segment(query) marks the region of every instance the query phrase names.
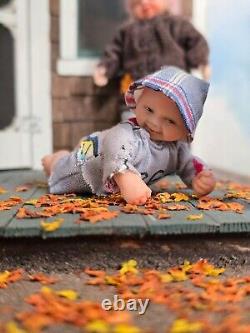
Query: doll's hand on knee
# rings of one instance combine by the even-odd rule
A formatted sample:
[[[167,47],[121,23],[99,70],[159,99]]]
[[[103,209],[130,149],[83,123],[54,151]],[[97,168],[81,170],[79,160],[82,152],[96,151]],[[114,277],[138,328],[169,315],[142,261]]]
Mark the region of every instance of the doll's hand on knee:
[[[216,182],[215,178],[211,170],[204,170],[194,177],[192,183],[192,187],[195,193],[199,196],[207,195],[208,194],[214,190]]]
[[[106,68],[103,66],[97,66],[95,70],[93,75],[93,79],[95,84],[96,85],[100,87],[107,85],[108,81],[108,79],[106,75]]]
[[[130,171],[127,171],[123,173],[119,173],[114,176],[114,180],[115,180],[120,190],[122,196],[127,203],[132,204],[138,205],[142,205],[146,203],[147,199],[151,197],[151,190],[140,177],[140,176]]]

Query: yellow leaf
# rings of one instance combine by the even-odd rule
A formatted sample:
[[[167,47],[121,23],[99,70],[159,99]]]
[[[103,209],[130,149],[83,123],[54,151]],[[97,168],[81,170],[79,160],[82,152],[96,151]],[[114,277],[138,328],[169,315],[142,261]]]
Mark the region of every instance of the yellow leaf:
[[[174,199],[175,202],[186,201],[190,200],[189,199],[189,198],[186,194],[182,193],[174,193],[172,194],[171,195],[171,199]]]
[[[37,203],[39,201],[36,199],[32,199],[27,201],[23,204],[30,205],[34,205],[34,207]]]
[[[113,330],[114,333],[139,333],[141,332],[140,328],[126,324],[119,324],[115,326]]]
[[[41,292],[47,294],[52,294],[54,291],[50,288],[46,286],[45,286],[41,288]]]
[[[73,290],[71,290],[67,289],[69,290],[60,290],[55,292],[57,295],[68,299],[73,301],[77,299],[78,298],[78,294]]]
[[[165,283],[172,282],[173,281],[173,277],[169,274],[161,274],[160,277],[162,282]]]
[[[49,222],[41,221],[41,223],[40,224],[42,229],[47,232],[51,232],[56,230],[59,229],[62,224],[64,220],[63,218],[58,218],[60,219],[57,219],[53,221]]]
[[[115,277],[110,276],[106,276],[105,279],[105,283],[109,285],[118,285],[119,284],[117,280],[118,279],[113,278]]]
[[[169,272],[171,275],[173,279],[173,281],[177,281],[178,282],[187,280],[188,278],[185,271],[176,269],[170,269]]]
[[[122,266],[122,267],[119,271],[121,275],[123,275],[127,273],[131,273],[136,274],[138,273],[138,271],[136,267],[137,267],[137,262],[134,260],[132,259],[128,261],[123,263]]]
[[[26,333],[28,332],[24,330],[20,328],[19,329],[16,323],[12,321],[11,321],[9,322],[5,325],[5,332],[8,333]]]
[[[7,190],[2,187],[0,187],[0,194],[3,194],[7,192]]]
[[[216,277],[225,271],[225,269],[223,268],[213,268],[208,270],[207,270],[206,274],[209,276],[213,276]]]
[[[196,214],[187,216],[187,219],[192,221],[197,220],[199,220],[203,218],[203,214],[202,213],[200,214],[194,215]]]
[[[84,328],[87,331],[85,332],[96,333],[110,333],[110,325],[105,322],[105,321],[100,320],[96,320],[87,324]]]
[[[192,264],[189,264],[191,263],[187,260],[185,260],[183,265],[181,266],[183,271],[186,272],[187,272],[192,268]]]
[[[193,333],[201,331],[203,324],[199,322],[190,322],[184,319],[178,319],[174,321],[170,329],[170,333]]]
[[[3,271],[5,272],[1,272],[0,275],[0,288],[2,284],[4,286],[8,281],[8,279],[11,274],[9,271]]]
[[[155,196],[160,200],[161,204],[162,202],[163,204],[167,202],[171,202],[172,200],[170,198],[170,194],[167,192],[163,193],[159,193]]]

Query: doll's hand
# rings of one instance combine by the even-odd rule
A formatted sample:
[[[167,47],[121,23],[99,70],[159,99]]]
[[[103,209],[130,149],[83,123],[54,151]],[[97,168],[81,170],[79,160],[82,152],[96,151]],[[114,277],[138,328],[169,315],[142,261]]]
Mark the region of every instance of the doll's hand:
[[[199,173],[193,178],[192,185],[193,189],[198,196],[201,196],[206,195],[213,191],[215,187],[216,181],[212,171],[208,170],[204,170]]]
[[[211,68],[209,64],[205,65],[203,65],[199,66],[199,70],[201,73],[202,77],[204,80],[209,81],[209,80],[211,76]]]
[[[107,85],[108,81],[108,79],[106,75],[106,68],[103,66],[97,66],[95,70],[93,75],[93,79],[95,84],[100,87]]]
[[[116,182],[120,190],[122,196],[127,203],[132,204],[138,205],[142,205],[146,203],[147,199],[151,197],[151,190],[140,177],[140,176],[130,171],[126,171],[126,172],[114,175],[114,179]]]

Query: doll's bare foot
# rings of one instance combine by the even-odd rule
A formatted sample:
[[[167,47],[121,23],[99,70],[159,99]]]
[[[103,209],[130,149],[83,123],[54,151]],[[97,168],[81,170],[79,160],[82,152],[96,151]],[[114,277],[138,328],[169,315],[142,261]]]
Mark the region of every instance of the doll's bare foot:
[[[54,166],[58,160],[64,156],[68,155],[70,152],[66,150],[61,150],[57,152],[44,156],[41,161],[43,166],[44,171],[47,176],[51,176],[50,175],[52,171]]]

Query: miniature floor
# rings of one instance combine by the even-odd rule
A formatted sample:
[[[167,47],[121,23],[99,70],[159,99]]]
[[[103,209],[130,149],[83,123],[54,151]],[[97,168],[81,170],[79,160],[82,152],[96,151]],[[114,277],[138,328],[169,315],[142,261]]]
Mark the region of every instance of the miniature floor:
[[[202,211],[203,217],[201,220],[187,220],[188,215],[196,215],[202,212],[195,207],[195,203],[191,200],[184,204],[190,207],[188,211],[172,211],[170,219],[158,219],[152,215],[130,214],[121,213],[118,217],[94,224],[87,222],[76,224],[77,214],[69,214],[57,215],[56,218],[61,217],[65,220],[61,227],[53,232],[46,232],[42,230],[40,226],[41,218],[23,219],[18,219],[15,217],[19,208],[25,205],[25,201],[37,198],[46,193],[48,188],[44,187],[45,179],[44,175],[39,171],[24,170],[18,171],[0,171],[0,188],[5,189],[6,192],[0,190],[0,202],[14,196],[22,197],[24,203],[7,210],[0,211],[0,237],[19,237],[36,236],[44,238],[55,237],[65,237],[85,235],[108,235],[131,236],[140,237],[154,235],[191,234],[239,233],[245,233],[250,232],[250,205],[246,200],[238,199],[232,200],[241,203],[245,206],[244,212],[240,214],[234,212],[206,211]],[[33,184],[25,191],[16,192],[16,187],[25,184]],[[226,193],[221,190],[217,190],[212,195],[216,197],[221,197]],[[173,188],[168,192],[187,192],[187,190],[178,190]],[[176,178],[168,177],[173,184]],[[55,217],[46,219],[49,221],[55,220]],[[119,208],[112,207],[113,211]]]

